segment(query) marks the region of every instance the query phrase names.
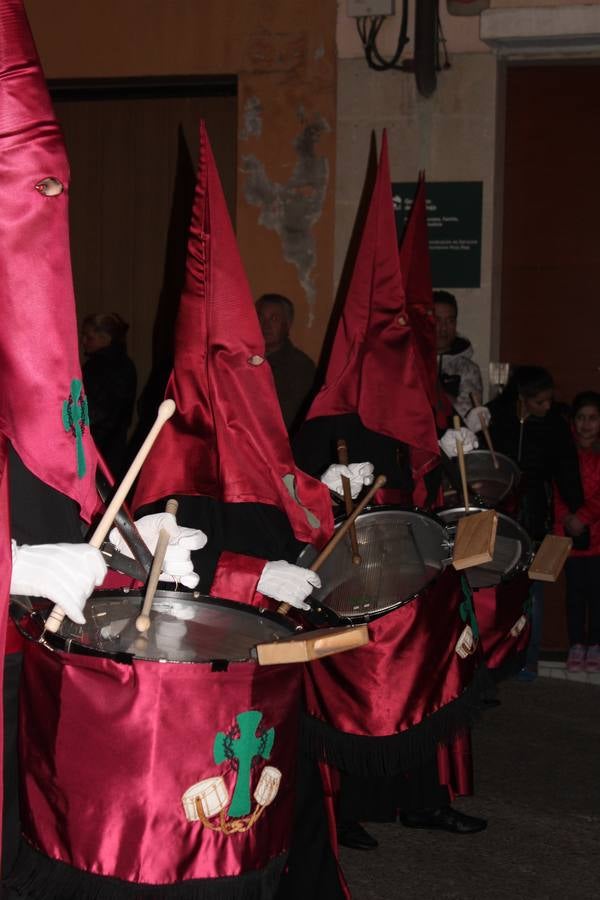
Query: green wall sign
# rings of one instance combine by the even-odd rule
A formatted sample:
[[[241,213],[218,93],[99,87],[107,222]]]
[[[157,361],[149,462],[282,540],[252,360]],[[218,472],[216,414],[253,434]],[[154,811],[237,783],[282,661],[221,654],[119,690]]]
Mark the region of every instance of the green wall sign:
[[[479,288],[481,281],[481,242],[483,182],[426,182],[427,217],[433,288]],[[392,188],[398,236],[401,241],[404,229],[417,187],[416,182],[404,183],[393,183]]]

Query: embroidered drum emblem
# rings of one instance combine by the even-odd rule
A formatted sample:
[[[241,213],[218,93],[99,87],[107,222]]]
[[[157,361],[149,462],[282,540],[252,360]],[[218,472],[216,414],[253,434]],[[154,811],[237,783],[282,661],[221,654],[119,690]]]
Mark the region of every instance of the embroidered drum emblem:
[[[237,773],[232,799],[223,776],[214,776],[204,779],[188,788],[182,797],[182,806],[189,822],[201,822],[204,827],[227,835],[247,831],[256,823],[268,805],[272,803],[278,792],[282,776],[279,769],[267,765],[262,770],[257,784],[251,799],[252,773],[262,761],[269,759],[275,738],[275,728],[258,731],[263,715],[261,711],[247,711],[236,715],[236,724],[228,732],[218,732],[214,739],[213,754],[215,764],[229,763],[229,770]]]

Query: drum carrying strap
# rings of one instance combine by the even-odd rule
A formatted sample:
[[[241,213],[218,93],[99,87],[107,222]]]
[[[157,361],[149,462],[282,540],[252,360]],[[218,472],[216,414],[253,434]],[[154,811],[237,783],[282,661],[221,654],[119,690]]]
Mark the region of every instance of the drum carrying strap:
[[[479,628],[473,603],[473,594],[467,578],[464,574],[460,576],[463,596],[463,600],[460,605],[459,609],[461,618],[464,623],[470,625],[475,642],[479,639]]]

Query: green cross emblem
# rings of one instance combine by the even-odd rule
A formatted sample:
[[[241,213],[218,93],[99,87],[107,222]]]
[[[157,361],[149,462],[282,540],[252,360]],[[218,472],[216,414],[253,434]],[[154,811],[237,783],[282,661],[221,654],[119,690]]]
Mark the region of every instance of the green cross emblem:
[[[268,759],[274,743],[275,729],[271,728],[257,736],[256,732],[263,715],[260,711],[247,711],[236,715],[237,728],[240,737],[234,737],[235,728],[229,733],[218,732],[215,738],[213,751],[215,763],[220,764],[229,760],[237,771],[236,785],[229,811],[229,816],[237,818],[250,814],[251,809],[250,788],[251,770],[255,758]]]
[[[83,443],[83,436],[85,427],[89,427],[89,416],[87,399],[83,393],[83,385],[79,379],[72,379],[69,398],[63,402],[62,411],[62,420],[65,431],[70,432],[75,436],[76,442],[77,464],[77,473],[79,478],[83,477],[86,471],[86,464]]]

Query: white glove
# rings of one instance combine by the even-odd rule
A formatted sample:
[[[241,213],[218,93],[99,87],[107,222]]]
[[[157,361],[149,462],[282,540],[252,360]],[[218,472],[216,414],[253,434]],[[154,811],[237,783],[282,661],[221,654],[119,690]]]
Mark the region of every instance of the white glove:
[[[82,543],[74,544],[64,543],[18,546],[14,540],[12,544],[13,561],[10,593],[17,594],[45,597],[61,607],[69,618],[77,624],[85,624],[85,618],[82,612],[86,601],[95,587],[101,585],[105,577],[107,568],[101,552],[88,544]]]
[[[467,453],[475,449],[479,446],[477,437],[469,428],[461,427],[460,431],[452,429],[448,429],[439,441],[439,445],[448,457],[457,457],[456,441],[458,437],[462,441],[463,451]]]
[[[455,652],[463,659],[475,652],[476,646],[472,629],[471,629],[470,625],[466,625],[461,634],[455,646]]]
[[[257,590],[261,593],[279,602],[284,602],[299,609],[307,610],[311,607],[304,602],[315,587],[320,589],[321,583],[319,576],[309,569],[291,564],[284,560],[267,562],[258,581]]]
[[[347,477],[350,481],[351,497],[356,498],[364,486],[373,484],[373,480],[374,466],[368,462],[363,463],[352,463],[347,466],[336,464],[331,465],[323,474],[320,479],[331,491],[339,495],[343,495],[342,476]]]
[[[465,417],[465,424],[471,431],[476,432],[481,431],[482,427],[482,419],[485,426],[488,426],[491,420],[491,415],[489,409],[484,406],[477,406],[470,410]]]
[[[196,588],[200,578],[194,571],[191,559],[191,551],[203,548],[207,542],[207,536],[200,530],[179,526],[173,514],[164,512],[145,516],[135,522],[138,531],[151,552],[155,553],[160,530],[165,529],[171,536],[163,564],[160,580],[163,581],[180,583],[191,589]],[[119,552],[131,557],[132,553],[116,527],[109,533],[109,540]]]
[[[524,629],[527,624],[527,618],[523,613],[515,623],[511,629],[509,633],[511,637],[516,638],[522,633]]]

